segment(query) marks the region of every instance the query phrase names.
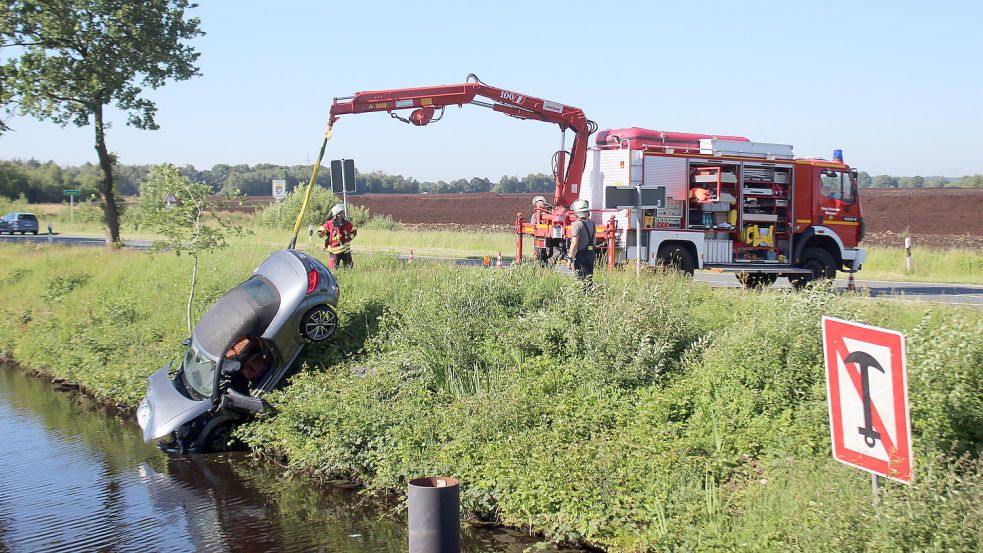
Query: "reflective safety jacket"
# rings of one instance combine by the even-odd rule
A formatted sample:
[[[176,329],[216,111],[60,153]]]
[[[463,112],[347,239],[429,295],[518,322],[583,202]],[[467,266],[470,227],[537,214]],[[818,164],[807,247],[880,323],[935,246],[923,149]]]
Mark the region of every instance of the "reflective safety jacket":
[[[339,223],[334,219],[330,219],[321,226],[325,237],[324,249],[333,254],[346,253],[350,251],[350,243],[357,233],[357,230],[347,218]]]

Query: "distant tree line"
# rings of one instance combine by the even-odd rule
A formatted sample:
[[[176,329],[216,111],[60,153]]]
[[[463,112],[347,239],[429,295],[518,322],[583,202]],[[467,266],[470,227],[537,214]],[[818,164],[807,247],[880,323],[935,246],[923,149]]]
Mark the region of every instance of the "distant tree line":
[[[63,190],[78,189],[84,198],[96,193],[99,181],[99,166],[89,163],[79,166],[62,167],[53,161],[43,162],[32,160],[0,161],[0,195],[12,199],[23,195],[31,202],[57,202],[63,200]],[[525,177],[505,176],[495,182],[483,177],[433,182],[375,171],[357,174],[358,191],[369,193],[468,193],[473,192],[532,193],[553,191],[553,177],[540,173],[530,174]],[[193,181],[208,184],[215,193],[229,193],[236,191],[245,195],[271,195],[271,182],[275,179],[285,179],[288,190],[308,183],[313,167],[308,165],[282,166],[269,164],[245,165],[218,164],[209,169],[200,171],[190,165],[177,168],[181,175]],[[116,166],[114,173],[116,193],[127,196],[139,195],[153,165],[121,165]],[[322,166],[316,182],[323,187],[330,187],[330,169]]]
[[[900,177],[888,175],[880,175],[872,176],[865,172],[859,172],[858,177],[858,186],[862,188],[935,188],[946,187],[969,188],[983,188],[983,174],[968,175],[957,178],[935,176],[927,177],[920,176]]]
[[[0,161],[0,196],[16,200],[21,194],[31,203],[62,201],[64,189],[80,189],[84,198],[97,193],[99,181],[99,166],[89,163],[79,166],[61,166],[51,161],[43,162],[32,160]],[[375,171],[357,174],[358,191],[369,193],[460,193],[483,192],[512,193],[550,193],[554,187],[553,177],[540,173],[530,174],[524,177],[504,176],[495,182],[483,177],[432,182]],[[308,165],[283,166],[270,164],[236,165],[219,164],[201,172],[191,165],[177,168],[180,173],[194,182],[206,183],[216,193],[230,193],[237,190],[243,195],[270,195],[272,179],[286,180],[288,190],[308,182],[313,167]],[[946,187],[983,188],[983,174],[969,175],[960,178],[876,175],[860,172],[858,185],[863,188],[921,188]],[[117,165],[113,175],[117,194],[130,196],[138,195],[151,170],[152,165]],[[330,188],[330,169],[324,166],[317,177],[318,185]]]

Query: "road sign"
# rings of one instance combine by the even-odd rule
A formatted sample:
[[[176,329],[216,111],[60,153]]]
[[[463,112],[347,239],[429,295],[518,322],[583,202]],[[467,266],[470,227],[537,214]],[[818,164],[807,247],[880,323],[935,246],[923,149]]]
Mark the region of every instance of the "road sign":
[[[331,160],[331,175],[332,189],[335,194],[352,193],[356,192],[356,178],[354,162],[352,159]]]
[[[63,194],[64,196],[75,197],[80,196],[81,192],[80,190],[76,189],[74,190],[63,190]]]
[[[276,200],[283,200],[286,195],[286,180],[278,179],[272,181],[272,194]]]
[[[910,422],[907,394],[906,364],[904,335],[898,332],[823,316],[823,340],[833,455],[836,460],[872,473],[906,483],[910,482],[912,475],[912,456]]]

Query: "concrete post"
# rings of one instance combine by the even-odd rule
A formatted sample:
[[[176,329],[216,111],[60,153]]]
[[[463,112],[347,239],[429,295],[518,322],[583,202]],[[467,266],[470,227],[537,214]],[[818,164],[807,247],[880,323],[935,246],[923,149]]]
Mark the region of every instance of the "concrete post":
[[[906,254],[906,269],[909,274],[913,271],[912,252],[911,254],[912,242],[912,237],[906,237],[904,242],[905,246]]]

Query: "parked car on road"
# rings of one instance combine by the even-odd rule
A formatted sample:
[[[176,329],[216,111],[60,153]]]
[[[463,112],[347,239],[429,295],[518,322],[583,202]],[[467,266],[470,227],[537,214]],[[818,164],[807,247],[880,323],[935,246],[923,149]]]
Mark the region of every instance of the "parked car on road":
[[[39,229],[39,224],[35,215],[31,213],[15,212],[11,212],[4,215],[0,220],[0,233],[6,233],[13,234],[18,232],[22,234],[31,233],[37,236]]]
[[[175,373],[170,375],[175,359],[150,376],[147,393],[136,413],[145,441],[157,440],[160,447],[168,451],[190,453],[228,449],[233,428],[253,415],[269,409],[261,397],[280,385],[296,363],[306,343],[326,341],[335,333],[338,319],[335,311],[340,290],[331,272],[318,260],[302,252],[287,249],[275,252],[264,261],[246,281],[227,292],[202,316],[189,338],[185,339],[186,350]]]

